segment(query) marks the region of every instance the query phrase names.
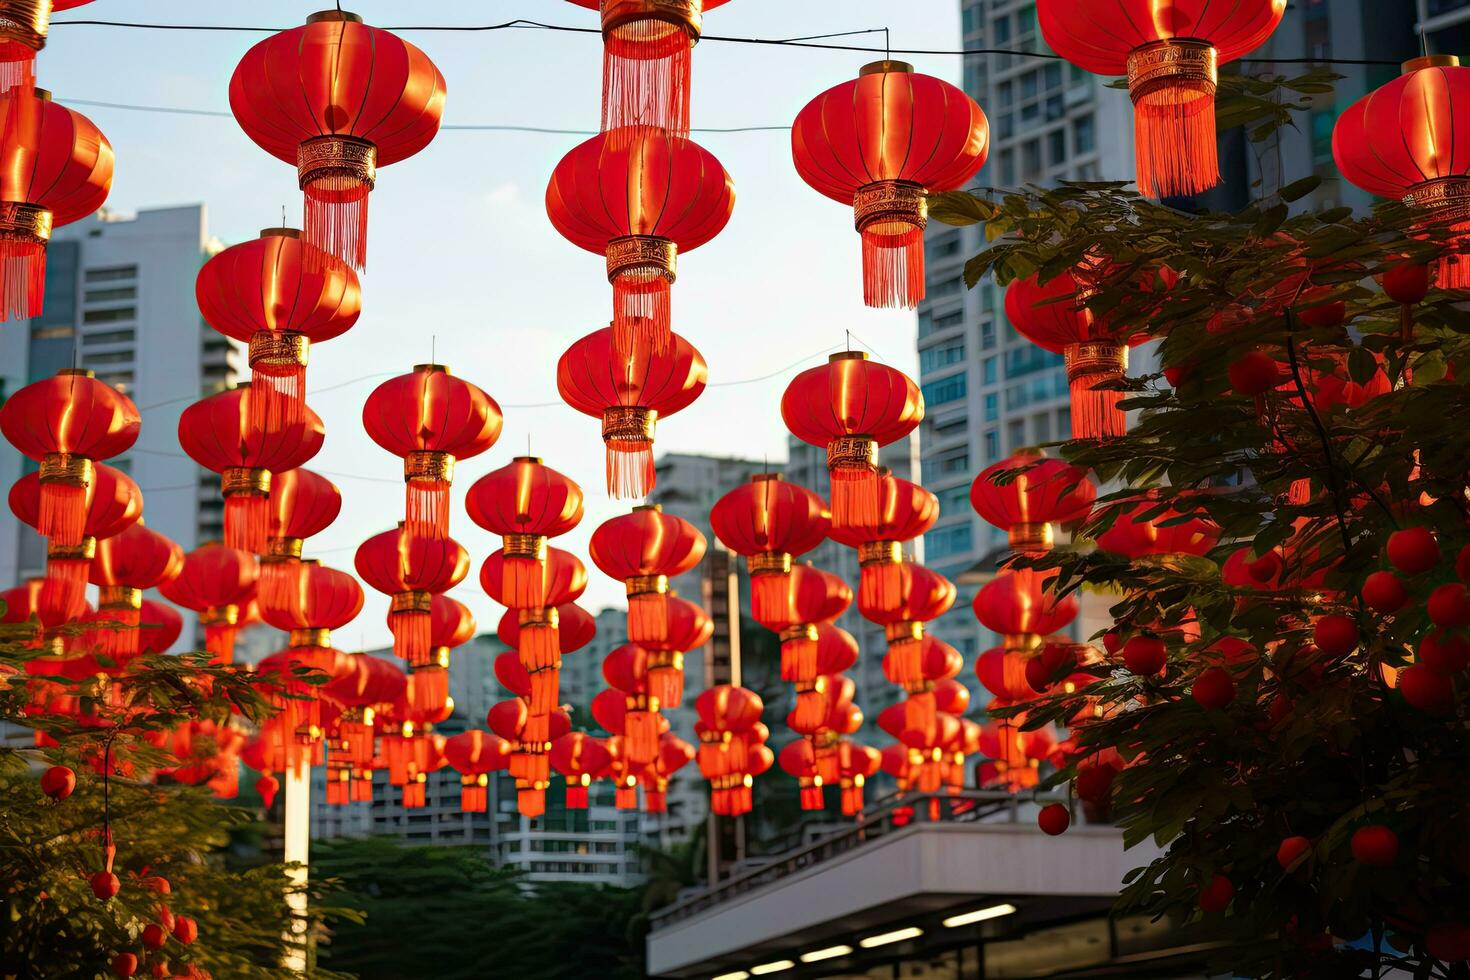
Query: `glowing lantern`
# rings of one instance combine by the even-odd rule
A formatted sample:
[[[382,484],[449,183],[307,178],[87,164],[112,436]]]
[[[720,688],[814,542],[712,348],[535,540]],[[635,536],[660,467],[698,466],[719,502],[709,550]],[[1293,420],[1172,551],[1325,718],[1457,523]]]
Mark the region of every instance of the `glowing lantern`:
[[[1084,469],[1045,457],[1038,452],[1024,450],[985,469],[977,476],[970,489],[970,500],[975,510],[987,523],[1007,531],[1011,549],[1024,552],[1049,551],[1053,541],[1052,523],[1070,524],[1082,521],[1090,515],[1097,491]]]
[[[461,811],[469,813],[485,813],[487,808],[489,773],[508,768],[512,745],[502,737],[476,729],[472,729],[446,739],[443,752],[448,764],[461,774]]]
[[[278,605],[299,588],[300,562],[304,540],[324,531],[339,515],[342,503],[340,490],[328,479],[303,467],[272,474],[269,501],[269,536],[265,555],[261,555],[260,594]]]
[[[410,665],[413,705],[417,710],[428,711],[437,710],[450,703],[448,671],[452,650],[473,639],[477,623],[467,606],[447,596],[437,594],[432,597],[429,640],[430,652],[426,662]]]
[[[35,56],[45,47],[52,14],[84,5],[92,0],[4,0],[0,5],[0,93],[15,88],[27,89],[35,84]]]
[[[1019,568],[1003,571],[978,591],[972,604],[977,619],[988,629],[1002,635],[1004,647],[1009,650],[1031,651],[1040,645],[1041,636],[1059,631],[1075,619],[1079,612],[1079,604],[1075,594],[1058,597],[1051,590],[1059,575],[1059,569],[1040,570]]]
[[[751,580],[751,612],[758,620],[782,616],[788,597],[788,577],[792,570],[794,557],[805,553],[820,545],[830,531],[830,515],[822,498],[804,487],[784,481],[779,473],[754,474],[748,483],[735,487],[716,502],[710,513],[711,526],[718,539],[730,550],[745,557]]]
[[[123,627],[100,631],[99,649],[121,665],[138,654],[140,647],[139,627],[143,605],[143,591],[160,585],[177,577],[183,567],[184,555],[182,548],[165,536],[145,527],[140,520],[115,535],[98,540],[96,554],[90,566],[89,580],[99,587],[99,616]]]
[[[474,523],[502,537],[504,595],[510,608],[533,608],[545,605],[543,586],[547,539],[564,534],[579,524],[583,513],[583,491],[573,480],[546,466],[539,457],[524,456],[513,459],[511,463],[480,478],[468,490],[465,507]]]
[[[823,809],[822,778],[816,772],[815,751],[809,738],[799,738],[785,745],[778,754],[778,763],[784,771],[798,781],[800,806],[803,811]]]
[[[586,571],[580,560],[570,553],[556,548],[549,548],[543,565],[545,578],[542,590],[547,605],[539,607],[508,610],[506,617],[515,616],[519,626],[514,646],[525,669],[531,673],[535,686],[532,707],[532,717],[543,717],[555,706],[562,652],[559,607],[573,602],[580,597],[587,585]],[[488,595],[505,605],[504,559],[501,552],[495,552],[488,557],[482,569],[480,581]]]
[[[879,772],[882,766],[882,755],[878,750],[849,740],[843,740],[838,748],[841,795],[841,809],[844,816],[855,816],[863,811],[864,803],[863,789],[866,782]]]
[[[634,643],[657,642],[667,639],[667,607],[668,579],[689,571],[703,558],[706,546],[704,537],[693,525],[679,517],[663,513],[658,504],[636,506],[631,513],[608,519],[593,532],[589,545],[589,556],[603,573],[625,583],[628,599],[628,639]]]
[[[898,566],[900,586],[896,603],[867,602],[864,595],[859,594],[859,610],[865,619],[884,627],[893,664],[893,676],[905,683],[919,679],[924,625],[944,614],[953,606],[957,593],[956,587],[949,580],[924,566],[909,561]],[[883,598],[868,595],[868,599]]]
[[[206,647],[217,663],[226,664],[232,662],[235,633],[241,622],[242,611],[255,597],[259,571],[255,556],[251,553],[227,547],[216,542],[203,545],[186,555],[182,569],[176,578],[159,586],[160,592],[171,602],[195,612],[204,626]]]
[[[786,600],[776,614],[757,618],[766,628],[778,633],[781,639],[781,679],[798,684],[798,690],[817,679],[818,625],[834,620],[843,614],[852,603],[852,591],[842,579],[837,576],[808,565],[797,565],[785,578],[788,587]]]
[[[390,712],[395,704],[406,699],[408,677],[390,661],[365,654],[347,654],[346,658],[349,663],[323,690],[323,694],[342,708],[328,730],[331,752],[347,760],[349,769],[370,767],[374,758],[375,722],[377,714]]]
[[[469,569],[469,554],[463,546],[451,538],[411,538],[401,525],[396,529],[380,533],[366,540],[357,549],[354,563],[358,575],[374,589],[392,597],[388,621],[394,640],[394,653],[413,666],[424,666],[432,663],[431,625],[433,596],[448,591],[465,578]]]
[[[588,789],[592,781],[603,777],[611,763],[611,756],[602,740],[583,732],[570,732],[553,741],[549,756],[550,763],[565,779],[566,787],[565,805],[567,809],[586,809],[588,804]]]
[[[660,737],[657,753],[652,763],[645,767],[642,780],[643,790],[643,810],[647,813],[667,813],[667,790],[669,783],[677,772],[695,758],[696,752],[693,746],[671,733],[666,733]]]
[[[917,484],[894,476],[885,469],[880,469],[876,522],[852,521],[840,526],[834,523],[831,533],[832,539],[858,551],[860,570],[860,591],[866,594],[865,602],[870,605],[888,604],[898,601],[902,582],[900,567],[904,560],[904,543],[921,536],[931,528],[940,515],[938,497]]]

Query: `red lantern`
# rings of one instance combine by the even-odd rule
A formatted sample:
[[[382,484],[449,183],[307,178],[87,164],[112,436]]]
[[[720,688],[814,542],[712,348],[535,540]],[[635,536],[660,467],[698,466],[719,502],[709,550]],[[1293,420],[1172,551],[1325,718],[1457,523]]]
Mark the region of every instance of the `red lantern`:
[[[137,655],[140,647],[139,627],[143,605],[143,592],[176,578],[183,566],[185,556],[181,547],[163,535],[144,526],[141,519],[115,535],[98,540],[96,554],[90,565],[89,581],[99,587],[98,609],[101,619],[117,623],[121,627],[99,631],[99,650],[121,665]]]
[[[508,465],[483,476],[469,488],[465,507],[475,524],[503,537],[504,603],[513,608],[531,608],[545,605],[543,585],[547,538],[564,534],[579,524],[583,514],[583,494],[581,488],[569,478],[545,465],[539,457],[517,457]]]
[[[602,437],[607,449],[607,493],[621,499],[646,497],[656,482],[652,449],[657,422],[691,405],[706,388],[707,366],[701,354],[683,338],[673,334],[663,353],[655,352],[647,340],[636,341],[621,354],[614,344],[612,328],[604,328],[580,339],[560,357],[557,370],[558,391],[563,400],[573,408],[602,421]]]
[[[572,553],[556,548],[548,548],[544,565],[543,593],[546,606],[509,610],[518,616],[521,626],[517,647],[528,670],[533,672],[558,669],[562,651],[558,643],[557,606],[575,601],[585,590],[588,581],[585,567]],[[480,579],[482,587],[490,597],[505,605],[506,591],[503,554],[498,551],[489,556],[482,567]]]
[[[1058,632],[1078,616],[1079,606],[1075,593],[1060,598],[1050,591],[1059,576],[1059,569],[1040,570],[1019,568],[1003,571],[978,591],[973,602],[974,613],[983,626],[1003,636],[1005,649],[1032,650],[1039,644],[1041,636]]]
[[[179,418],[178,435],[181,448],[198,464],[221,475],[221,489],[225,498],[224,529],[226,545],[257,553],[266,552],[270,521],[269,497],[272,473],[301,467],[320,451],[325,435],[321,419],[307,406],[300,422],[275,429],[257,430],[252,426],[249,404],[254,392],[247,384],[206,397],[184,409]]]
[[[976,659],[975,672],[982,685],[998,699],[1004,702],[1017,703],[1032,700],[1038,693],[1032,686],[1026,675],[1029,658],[1023,649],[997,647],[985,651]]]
[[[85,512],[80,541],[73,545],[65,545],[55,538],[48,539],[46,573],[39,599],[40,607],[47,616],[63,620],[75,618],[82,610],[90,565],[96,554],[99,540],[115,536],[136,523],[143,511],[143,498],[137,484],[124,473],[104,464],[96,464],[84,494]],[[10,508],[21,521],[38,529],[45,500],[45,484],[39,471],[20,477],[9,493]]]
[[[138,615],[140,636],[139,647],[139,654],[163,654],[177,641],[182,632],[183,624],[182,617],[172,606],[144,598]]]
[[[918,386],[900,371],[869,360],[864,352],[849,351],[830,355],[829,364],[801,372],[789,384],[782,398],[781,411],[788,430],[800,440],[827,450],[827,467],[831,477],[833,525],[839,527],[855,524],[870,525],[878,522],[880,485],[877,462],[879,448],[907,436],[924,417],[924,404]]]
[[[649,653],[647,679],[649,695],[657,698],[664,710],[680,706],[683,700],[684,678],[683,671],[685,653],[704,646],[713,634],[714,626],[713,621],[703,608],[697,604],[671,594],[665,600],[664,639],[650,640],[644,644]]]
[[[627,126],[654,127],[687,138],[690,126],[691,51],[700,38],[703,12],[718,7],[729,0],[570,0],[576,5],[600,11],[604,48],[601,130],[605,132]]]
[[[1461,68],[1458,57],[1447,55],[1428,55],[1405,62],[1402,75],[1353,103],[1340,115],[1333,131],[1333,153],[1339,171],[1351,183],[1371,193],[1406,201],[1419,217],[1426,238],[1446,240],[1450,251],[1439,263],[1437,283],[1443,289],[1470,289],[1470,263],[1462,256],[1470,236],[1470,165],[1461,144],[1463,124],[1456,129],[1456,113],[1470,100],[1470,69]]]
[[[563,655],[584,648],[596,635],[596,619],[571,601],[546,610],[556,612],[556,645]],[[517,610],[511,609],[502,616],[497,628],[497,636],[502,643],[514,649],[519,649],[524,628]]]
[[[860,590],[869,593],[867,601],[870,605],[899,601],[902,584],[899,568],[904,560],[904,543],[921,536],[931,528],[940,515],[938,498],[917,484],[894,476],[880,467],[877,515],[876,522],[856,522],[832,527],[831,538],[858,551],[860,570]]]
[[[840,577],[808,565],[797,565],[784,577],[787,584],[785,600],[776,610],[765,610],[766,615],[756,617],[766,628],[778,633],[781,639],[781,680],[802,684],[814,682],[817,676],[818,624],[834,620],[843,614],[852,603],[852,590]]]
[[[641,766],[652,762],[658,750],[659,731],[663,720],[659,713],[661,706],[657,700],[649,695],[647,685],[648,651],[638,645],[630,643],[615,648],[604,659],[602,670],[604,678],[611,688],[626,698],[620,733],[624,736],[624,747],[628,760]]]
[[[758,620],[781,615],[787,598],[787,577],[792,570],[794,557],[812,550],[824,541],[830,530],[830,515],[822,498],[800,485],[785,482],[779,473],[754,474],[748,483],[739,485],[721,497],[710,511],[710,521],[714,533],[727,548],[746,558],[751,579],[752,613]]]
[[[449,679],[448,672],[452,650],[471,640],[477,627],[476,621],[467,606],[447,596],[436,594],[432,596],[431,612],[430,649],[426,662],[410,665],[412,704],[416,710],[431,712],[442,710],[449,702]]]
[[[553,742],[549,755],[550,764],[566,779],[566,794],[565,805],[567,809],[586,809],[588,804],[588,788],[593,780],[603,777],[612,761],[604,741],[583,732],[569,732]]]
[[[279,605],[299,586],[299,570],[304,539],[320,533],[333,523],[339,514],[342,502],[340,490],[328,479],[303,467],[272,474],[269,502],[269,535],[266,552],[261,557],[260,593],[269,601]]]
[[[0,320],[35,317],[43,312],[46,250],[53,228],[80,220],[96,212],[106,200],[113,179],[114,155],[110,143],[88,118],[51,100],[50,92],[25,86],[10,89],[0,96]]]
[[[926,196],[929,192],[957,190],[983,166],[989,149],[989,125],[983,110],[957,86],[914,71],[910,64],[889,60],[864,65],[858,77],[825,91],[801,110],[792,127],[792,151],[798,175],[819,193],[854,208],[856,229],[862,236],[864,299],[869,307],[915,307],[925,296],[923,233],[927,220]]]
[[[390,661],[365,654],[347,654],[351,669],[343,672],[322,689],[325,696],[343,707],[329,733],[332,751],[344,755],[352,767],[370,767],[374,756],[374,723],[377,713],[390,711],[395,703],[406,700],[408,677]]]
[[[0,406],[0,431],[18,451],[39,463],[40,499],[36,530],[63,547],[81,545],[87,512],[86,491],[92,480],[94,461],[110,458],[130,449],[138,437],[140,422],[139,410],[126,395],[96,380],[91,370],[64,369],[53,376],[20,388]]]
[[[815,752],[811,740],[804,737],[791,741],[778,752],[778,763],[784,771],[798,781],[800,806],[803,811],[820,810],[824,805],[821,778],[817,775]]]
[[[294,649],[330,648],[330,631],[344,626],[353,620],[362,609],[364,597],[361,587],[352,575],[320,564],[315,559],[304,559],[301,589],[298,600],[280,606],[260,602],[260,613],[266,623],[290,634],[290,646]]]
[[[485,813],[487,808],[488,778],[490,773],[508,768],[512,745],[502,737],[476,729],[472,729],[446,739],[444,746],[444,755],[449,765],[461,774],[461,811],[469,813]]]
[[[667,638],[667,607],[668,579],[689,571],[703,558],[706,548],[704,536],[688,521],[673,515],[664,514],[658,504],[636,506],[631,513],[608,519],[593,532],[589,546],[591,559],[605,575],[625,583],[628,599],[628,639],[633,643],[658,642]]]
[[[463,580],[469,571],[469,555],[465,548],[453,539],[413,538],[401,527],[371,537],[357,548],[354,562],[357,573],[370,587],[392,597],[388,622],[394,638],[394,653],[414,666],[425,666],[431,663],[431,608],[433,595],[448,591]]]
[[[595,619],[571,601],[560,605],[530,610],[507,610],[498,624],[497,635],[502,642],[518,651],[517,656],[528,676],[527,698],[535,736],[540,736],[549,716],[554,715],[558,699],[561,656],[573,652],[591,642],[596,632]]]
[[[29,89],[35,85],[35,56],[46,44],[51,17],[54,12],[82,6],[92,0],[9,0],[0,5],[0,94],[14,88]]]
[[[305,408],[305,374],[311,346],[340,336],[356,323],[362,306],[358,277],[350,267],[303,244],[298,230],[283,227],[263,229],[258,239],[225,249],[204,264],[196,280],[196,298],[204,319],[218,332],[249,345],[252,389],[258,394],[251,401],[252,427],[262,431],[300,422]]]
[[[898,568],[899,588],[897,602],[869,602],[870,596],[859,594],[859,609],[864,618],[884,627],[889,646],[889,656],[894,662],[894,675],[907,681],[918,677],[925,623],[941,616],[951,608],[957,595],[956,586],[946,578],[922,565],[905,561]]]
[[[727,224],[735,202],[731,180],[715,156],[693,142],[653,127],[642,126],[594,137],[571,150],[555,168],[546,192],[546,208],[553,227],[574,245],[606,257],[607,278],[613,287],[613,346],[617,352],[630,352],[638,340],[656,354],[666,353],[670,340],[670,288],[676,276],[676,258],[712,240]]]
[[[643,809],[645,813],[667,813],[667,787],[674,775],[696,757],[696,751],[693,746],[671,733],[666,733],[659,738],[658,750],[652,763],[645,768],[643,776]]]
[[[1245,0],[1223,5],[1206,0],[1121,0],[1105,4],[1080,4],[1063,0],[1037,0],[1037,18],[1048,47],[1078,67],[1105,76],[1126,75],[1135,113],[1136,181],[1141,193],[1155,198],[1199,193],[1220,182],[1216,138],[1215,99],[1219,65],[1242,57],[1266,42],[1282,19],[1288,0]]]
[[[1007,531],[1011,549],[1023,552],[1049,551],[1053,541],[1052,523],[1078,523],[1089,516],[1097,493],[1085,469],[1047,458],[1037,451],[1022,450],[982,471],[971,485],[970,498],[973,508],[987,523]]]
[[[838,747],[842,814],[846,816],[855,816],[862,812],[864,806],[863,793],[865,782],[879,772],[882,766],[882,755],[878,750],[844,739]]]
[[[330,10],[309,15],[306,25],[277,33],[250,48],[230,79],[230,104],[236,120],[249,137],[271,155],[297,166],[300,185],[305,194],[305,240],[359,269],[365,267],[368,196],[376,181],[377,168],[408,158],[428,146],[438,131],[446,93],[444,77],[422,51],[387,31],[364,25],[358,15]]]
[[[1154,517],[1145,517],[1160,509],[1159,501],[1146,498],[1135,504],[1124,501],[1109,504],[1119,511],[1110,527],[1096,539],[1099,548],[1130,558],[1167,554],[1184,554],[1202,556],[1216,545],[1221,535],[1221,529],[1205,516],[1191,516],[1189,520],[1178,521],[1180,514],[1170,506]]]
[[[723,684],[710,687],[698,696],[695,706],[699,719],[695,729],[700,741],[697,758],[701,772],[711,783],[711,810],[718,815],[737,815],[750,811],[752,777],[770,768],[775,760],[774,754],[762,744],[769,735],[759,720],[765,706],[757,694],[742,687]]]
[[[406,531],[409,537],[446,538],[449,524],[449,490],[456,461],[477,456],[493,446],[502,431],[503,417],[496,401],[476,386],[450,374],[445,365],[418,364],[411,373],[385,381],[368,396],[363,408],[363,424],[370,437],[381,447],[403,459],[406,488]]]

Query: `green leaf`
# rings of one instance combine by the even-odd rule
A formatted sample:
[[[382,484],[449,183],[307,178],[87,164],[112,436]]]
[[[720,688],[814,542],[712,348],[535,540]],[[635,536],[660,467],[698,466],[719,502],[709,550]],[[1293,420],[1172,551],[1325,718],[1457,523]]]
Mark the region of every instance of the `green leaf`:
[[[1289,202],[1297,201],[1321,186],[1322,178],[1316,175],[1310,175],[1292,182],[1281,189],[1278,195],[1282,201]],[[1326,90],[1332,91],[1329,85]]]

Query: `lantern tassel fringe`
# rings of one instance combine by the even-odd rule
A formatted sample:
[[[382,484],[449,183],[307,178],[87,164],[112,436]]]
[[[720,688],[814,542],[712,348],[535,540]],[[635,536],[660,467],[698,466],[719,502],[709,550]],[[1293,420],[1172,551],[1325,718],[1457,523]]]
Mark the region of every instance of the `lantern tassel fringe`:
[[[654,486],[656,479],[651,440],[623,441],[607,442],[606,464],[608,493],[616,499],[640,499],[647,496]]]
[[[43,312],[46,249],[44,245],[30,241],[0,241],[0,320],[23,319],[38,316]]]
[[[1118,406],[1128,393],[1120,390],[1104,389],[1096,387],[1101,378],[1096,374],[1080,376],[1070,382],[1071,422],[1073,438],[1080,439],[1118,438],[1126,434],[1126,413]]]
[[[251,387],[248,399],[251,427],[258,432],[274,432],[299,423],[304,416],[305,400],[305,378],[306,370],[304,365],[291,365],[285,373],[266,373],[258,363],[252,367]]]
[[[269,521],[269,501],[266,496],[250,493],[237,493],[226,497],[224,513],[224,540],[227,547],[258,554],[266,550]]]
[[[880,518],[879,510],[880,482],[875,470],[856,468],[840,468],[831,470],[831,500],[834,525],[849,526],[859,524],[870,526],[877,524]]]
[[[427,714],[437,713],[445,707],[449,694],[448,671],[440,666],[416,670],[412,676],[413,683],[410,687],[412,707],[417,711]]]
[[[625,273],[616,277],[613,286],[614,314],[612,324],[614,349],[619,352],[629,352],[641,344],[647,344],[654,354],[662,354],[667,350],[671,336],[671,290],[669,280],[662,274]]]
[[[66,559],[52,558],[47,561],[45,575],[38,600],[39,607],[54,614],[61,614],[68,620],[75,620],[85,612],[85,593],[90,561],[83,559]]]
[[[308,184],[305,189],[304,240],[321,251],[337,257],[358,271],[365,269],[368,213],[369,186],[357,177],[345,174],[328,174]],[[319,271],[330,263],[318,254],[308,265],[317,265]]]
[[[647,673],[647,681],[649,696],[656,699],[664,709],[679,707],[683,702],[684,674],[682,670],[672,667],[651,668]]]
[[[1149,197],[1164,198],[1198,193],[1217,185],[1220,180],[1217,152],[1216,115],[1213,85],[1180,81],[1166,89],[1152,92],[1136,105],[1135,124],[1136,182],[1141,193]]]
[[[87,512],[86,497],[87,487],[58,483],[42,483],[40,489],[37,529],[50,543],[67,547],[73,547],[80,544],[84,534]]]
[[[395,613],[388,618],[394,642],[393,647],[394,654],[412,665],[422,666],[430,662],[431,650],[431,637],[432,617],[428,612],[409,610]]]
[[[872,228],[861,232],[864,299],[866,305],[875,308],[914,308],[925,297],[923,234],[922,228],[908,226],[906,231],[898,234],[886,234]]]
[[[628,601],[628,638],[630,642],[640,644],[665,642],[667,638],[668,614],[667,596],[662,592],[631,596]]]
[[[506,603],[510,608],[539,608],[545,605],[545,575],[544,566],[541,560],[509,557],[503,561],[503,581]]]
[[[681,28],[649,16],[623,24],[604,39],[602,131],[615,133],[625,127],[650,126],[667,130],[676,137],[688,137],[690,130],[690,95],[692,71],[692,40]]]
[[[450,484],[443,481],[431,481],[411,480],[406,484],[405,531],[409,539],[442,541],[448,537],[450,502],[449,494]]]

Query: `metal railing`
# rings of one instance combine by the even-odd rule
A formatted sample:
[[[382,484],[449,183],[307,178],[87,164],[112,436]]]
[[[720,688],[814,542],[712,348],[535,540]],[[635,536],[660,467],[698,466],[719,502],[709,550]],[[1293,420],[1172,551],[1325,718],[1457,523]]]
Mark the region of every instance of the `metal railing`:
[[[653,932],[749,892],[849,852],[861,846],[918,824],[996,822],[1019,823],[1021,807],[1059,803],[1071,806],[1064,794],[1024,796],[998,790],[965,790],[954,792],[893,794],[867,807],[855,822],[781,854],[764,856],[760,864],[737,872],[713,885],[651,913],[650,928]]]

